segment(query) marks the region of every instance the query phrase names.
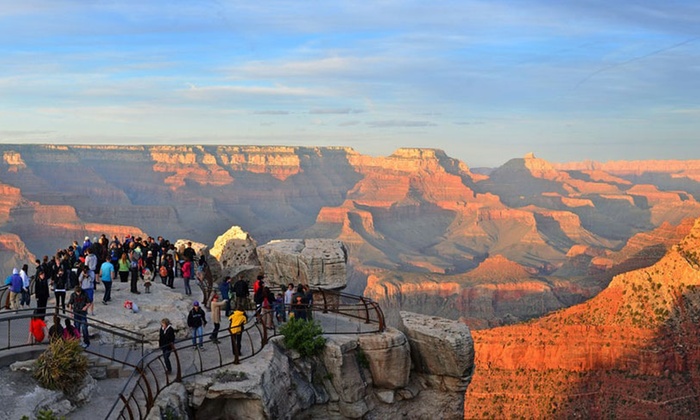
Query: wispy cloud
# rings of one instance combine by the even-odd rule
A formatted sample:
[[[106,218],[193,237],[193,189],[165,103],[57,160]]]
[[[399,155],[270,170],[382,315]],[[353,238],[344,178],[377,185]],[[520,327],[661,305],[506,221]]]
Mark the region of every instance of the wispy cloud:
[[[430,127],[437,126],[437,124],[431,122],[425,121],[418,121],[396,120],[386,120],[384,121],[372,121],[367,123],[370,127],[377,128],[413,127]]]

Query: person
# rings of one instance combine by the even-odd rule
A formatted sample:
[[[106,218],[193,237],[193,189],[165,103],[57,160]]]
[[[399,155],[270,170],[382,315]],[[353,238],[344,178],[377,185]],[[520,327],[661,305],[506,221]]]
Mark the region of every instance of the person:
[[[86,293],[85,294],[80,286],[77,285],[70,297],[68,304],[69,310],[73,311],[75,324],[81,331],[81,334],[83,338],[82,348],[88,348],[90,344],[87,316],[88,311],[92,305],[92,301]]]
[[[130,292],[134,294],[140,294],[137,287],[139,276],[139,268],[141,261],[142,254],[139,246],[135,245],[135,242],[130,242],[129,246],[131,247],[130,256],[130,271],[131,273]]]
[[[94,301],[94,293],[93,284],[94,282],[91,275],[91,271],[89,270],[88,266],[83,266],[82,270],[79,277],[79,284],[83,292],[89,297],[90,301]]]
[[[273,308],[278,325],[286,321],[286,312],[284,308],[284,298],[282,293],[277,293],[276,299],[273,304]]]
[[[23,282],[21,277],[17,268],[13,268],[13,273],[10,277],[10,309],[17,311],[19,307],[20,296],[23,288]]]
[[[233,289],[235,296],[235,308],[242,311],[248,309],[249,295],[249,291],[248,282],[240,275],[238,279],[234,284]]]
[[[196,350],[197,340],[199,341],[199,348],[203,350],[203,328],[207,324],[205,312],[200,308],[198,301],[193,301],[193,307],[188,314],[187,323],[188,327],[190,327],[192,331],[192,342]]]
[[[265,285],[262,290],[262,298],[261,309],[263,320],[264,325],[269,329],[274,329],[273,314],[273,304],[275,300],[275,297],[271,290]]]
[[[231,307],[229,299],[230,295],[231,276],[226,276],[219,286],[219,291],[222,299],[226,301],[225,310],[225,315],[227,319],[230,315],[231,311]]]
[[[36,274],[36,279],[34,285],[34,293],[36,297],[37,301],[37,312],[41,315],[43,320],[46,312],[46,308],[48,300],[50,295],[48,279],[46,277],[46,273],[40,269]]]
[[[265,284],[264,283],[264,275],[258,275],[253,287],[254,293],[253,298],[255,305],[255,313],[256,317],[260,315],[262,310],[263,301],[265,296],[264,291]]]
[[[298,284],[296,293],[294,293],[292,307],[295,319],[307,319],[307,313],[306,309],[307,303],[305,300],[305,296],[304,289],[302,284]]]
[[[40,316],[35,311],[34,316],[32,316],[29,326],[29,333],[27,341],[27,344],[32,344],[41,343],[48,335],[48,330],[46,324]]]
[[[183,277],[185,288],[185,294],[187,295],[191,295],[191,291],[190,282],[192,270],[191,271],[192,265],[192,260],[188,258],[186,258],[185,262],[182,267]]]
[[[232,349],[234,357],[234,364],[239,364],[239,358],[242,354],[241,342],[242,340],[242,334],[244,329],[244,325],[247,321],[247,319],[244,311],[238,308],[237,308],[229,318],[230,325],[229,329],[231,336]]]
[[[292,298],[294,294],[294,287],[293,283],[289,283],[287,289],[284,294],[284,307],[288,314],[292,311],[291,307],[292,303]]]
[[[130,272],[130,263],[128,253],[122,252],[118,262],[118,271],[121,284],[122,283],[127,283]]]
[[[76,327],[72,325],[70,319],[66,319],[65,322],[65,327],[63,330],[62,336],[64,340],[74,339],[79,340],[81,336],[80,331]]]
[[[228,299],[219,300],[217,295],[218,294],[214,293],[211,303],[211,318],[214,325],[214,328],[212,332],[209,337],[214,343],[219,344],[218,335],[219,329],[220,329],[221,309],[226,307],[228,303]]]
[[[85,266],[88,268],[90,277],[94,283],[98,260],[97,256],[91,248],[87,248],[85,252],[86,252],[85,261]],[[94,289],[94,284],[93,286]]]
[[[307,310],[307,319],[311,320],[313,317],[313,293],[307,284],[303,286],[304,296],[304,302],[306,306]]]
[[[158,344],[162,352],[167,375],[172,373],[172,368],[170,360],[170,353],[174,350],[175,334],[170,321],[168,318],[163,318],[161,321],[161,327],[159,331],[159,340]]]
[[[64,267],[59,267],[56,272],[55,278],[53,278],[51,282],[53,285],[56,307],[60,307],[65,314],[66,304],[65,298],[66,294],[66,282],[67,276],[63,268]]]
[[[100,267],[99,275],[101,280],[104,285],[105,291],[104,296],[102,300],[103,304],[108,304],[109,301],[111,301],[111,296],[112,282],[115,276],[114,266],[111,261],[104,261]]]
[[[19,274],[22,280],[22,285],[20,301],[20,307],[23,309],[25,305],[30,308],[31,299],[30,288],[30,279],[28,275],[28,265],[24,264],[20,270]]]
[[[167,281],[166,285],[170,288],[174,288],[175,267],[174,258],[171,253],[167,253],[165,259],[165,263],[164,263],[167,268]]]
[[[193,248],[192,246],[192,242],[190,241],[191,242],[187,242],[187,246],[183,251],[183,255],[184,259],[193,262],[196,256],[196,252]],[[193,271],[193,266],[189,268]],[[190,276],[191,278],[192,276],[192,272]]]
[[[63,339],[64,329],[58,316],[54,315],[53,320],[53,325],[49,329],[48,335],[51,341],[58,339]]]

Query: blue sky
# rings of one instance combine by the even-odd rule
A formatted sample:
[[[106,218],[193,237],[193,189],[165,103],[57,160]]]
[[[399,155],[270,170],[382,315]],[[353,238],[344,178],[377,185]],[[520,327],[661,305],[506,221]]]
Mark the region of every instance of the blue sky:
[[[307,146],[347,145],[366,155],[387,155],[399,147],[436,147],[472,166],[495,166],[530,152],[551,161],[659,159],[700,159],[700,1],[371,1],[184,1],[0,0],[0,141],[6,143],[215,144],[277,144]]]

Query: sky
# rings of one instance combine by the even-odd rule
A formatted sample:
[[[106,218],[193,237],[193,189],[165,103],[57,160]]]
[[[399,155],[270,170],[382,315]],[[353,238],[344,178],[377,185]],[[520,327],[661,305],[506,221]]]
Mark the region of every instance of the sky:
[[[365,155],[386,156],[401,147],[439,148],[471,167],[497,166],[530,152],[552,162],[654,159],[700,159],[700,1],[617,0],[423,1],[317,1],[137,0],[0,0],[0,143],[103,144],[201,144],[327,146],[348,146]]]

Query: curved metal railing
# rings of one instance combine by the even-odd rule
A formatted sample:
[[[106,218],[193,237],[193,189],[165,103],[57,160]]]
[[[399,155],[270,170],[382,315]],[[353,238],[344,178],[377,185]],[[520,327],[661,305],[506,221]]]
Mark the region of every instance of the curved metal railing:
[[[160,349],[156,349],[143,357],[122,390],[107,416],[108,419],[144,419],[154,405],[157,397],[163,389],[175,382],[180,382],[189,377],[244,361],[258,354],[272,337],[278,335],[274,308],[250,317],[243,330],[242,345],[242,354],[239,359],[233,353],[232,335],[226,330],[218,343],[208,339],[204,341],[208,349],[205,356],[197,344],[188,343],[189,339],[177,341],[173,352],[174,360],[172,377],[166,373],[164,360]],[[316,289],[314,293],[314,303],[304,308],[311,319],[316,314],[324,314],[317,317],[342,316],[357,320],[358,324],[347,322],[321,322],[324,334],[362,334],[382,332],[386,327],[381,307],[371,299],[330,290]],[[285,307],[285,312],[293,308]]]
[[[87,320],[91,331],[99,336],[100,344],[108,344],[85,349],[85,352],[120,363],[134,367],[133,362],[129,362],[128,357],[121,357],[117,354],[119,349],[139,349],[142,357],[144,353],[144,346],[147,342],[144,334],[117,326],[96,318],[87,316]],[[35,313],[37,308],[32,308],[0,313],[0,351],[32,346],[46,347],[48,340],[44,343],[32,344],[28,342],[29,320],[34,316],[43,316]],[[47,313],[43,314],[44,318],[54,318],[74,320],[74,313],[68,310],[62,311],[54,307],[47,307]],[[51,326],[51,322],[47,322],[47,328]]]

